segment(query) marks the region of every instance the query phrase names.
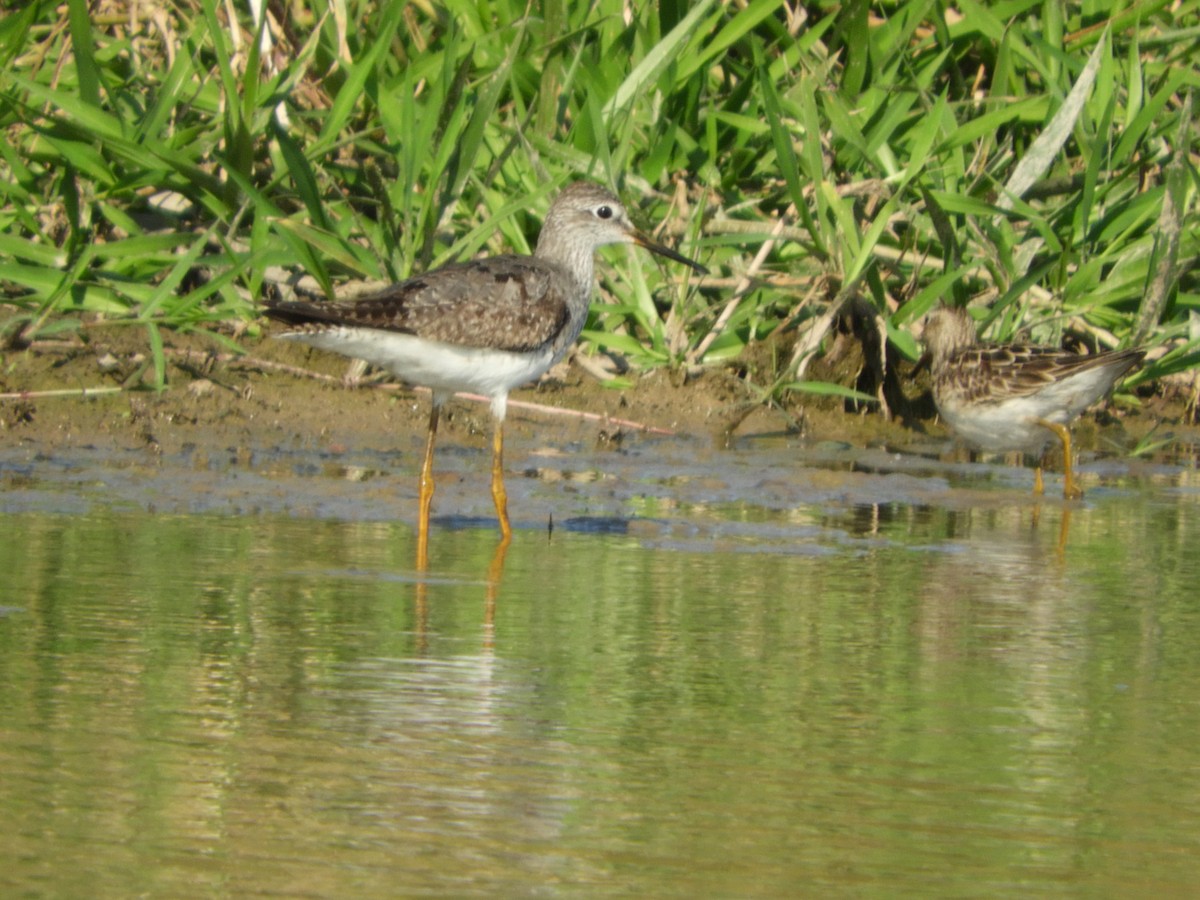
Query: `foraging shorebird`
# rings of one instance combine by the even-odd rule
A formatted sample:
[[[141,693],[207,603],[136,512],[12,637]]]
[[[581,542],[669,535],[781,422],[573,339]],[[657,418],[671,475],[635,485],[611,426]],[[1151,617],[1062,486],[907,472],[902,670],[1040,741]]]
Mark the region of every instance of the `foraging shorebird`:
[[[502,467],[503,427],[509,391],[539,377],[563,357],[582,331],[594,288],[594,252],[599,246],[630,242],[707,274],[702,265],[654,242],[636,230],[619,200],[609,191],[591,182],[576,182],[565,188],[549,207],[533,256],[502,255],[449,265],[413,277],[368,296],[349,302],[285,302],[266,305],[265,313],[294,329],[279,336],[359,359],[391,371],[406,382],[431,388],[433,399],[419,484],[418,559],[426,559],[429,515],[434,487],[432,459],[440,408],[454,392],[474,392],[490,397],[494,422],[491,491],[504,543],[511,537]]]
[[[1042,455],[1054,436],[1062,443],[1064,458],[1064,498],[1077,499],[1083,495],[1073,476],[1069,423],[1111,389],[1115,382],[1144,358],[1144,349],[1118,350],[1081,356],[1055,348],[1022,344],[990,345],[978,343],[973,322],[964,309],[942,307],[929,314],[923,338],[930,356],[934,399],[941,416],[956,433],[976,449],[997,452],[1010,450]],[[1035,474],[1035,494],[1044,492],[1041,462]]]

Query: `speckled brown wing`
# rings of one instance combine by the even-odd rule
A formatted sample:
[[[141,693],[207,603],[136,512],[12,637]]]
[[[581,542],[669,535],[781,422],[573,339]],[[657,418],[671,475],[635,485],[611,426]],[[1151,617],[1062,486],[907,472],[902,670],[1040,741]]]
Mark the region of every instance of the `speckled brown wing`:
[[[532,257],[498,256],[441,267],[353,301],[330,303],[300,301],[267,305],[266,314],[295,327],[358,326],[409,334],[454,345],[521,352],[536,349],[552,339],[565,326],[570,312],[560,286],[572,283],[569,275],[552,263]]]
[[[1005,346],[978,346],[965,349],[954,355],[951,367],[954,373],[956,393],[965,401],[979,403],[1000,402],[1014,398],[1030,396],[1076,373],[1095,368],[1109,368],[1112,382],[1136,364],[1145,354],[1139,350],[1127,350],[1087,355],[1074,354],[1053,348],[1018,344]]]

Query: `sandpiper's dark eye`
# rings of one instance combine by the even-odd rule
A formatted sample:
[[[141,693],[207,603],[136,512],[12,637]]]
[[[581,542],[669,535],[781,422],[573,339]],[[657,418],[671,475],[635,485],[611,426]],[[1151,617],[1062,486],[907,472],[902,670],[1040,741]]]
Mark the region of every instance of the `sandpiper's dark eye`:
[[[614,213],[611,207],[606,205],[602,205],[596,209],[596,215],[600,218],[606,220],[612,218]]]

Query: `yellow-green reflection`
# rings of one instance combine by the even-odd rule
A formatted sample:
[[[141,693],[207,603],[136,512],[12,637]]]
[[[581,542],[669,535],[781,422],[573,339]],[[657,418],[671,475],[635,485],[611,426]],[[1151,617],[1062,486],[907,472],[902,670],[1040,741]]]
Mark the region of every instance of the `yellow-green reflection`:
[[[1062,508],[1047,507],[1036,524],[1028,507],[953,510],[896,506],[806,512],[807,537],[768,543],[709,526],[633,528],[629,534],[522,531],[498,558],[494,530],[435,528],[427,572],[416,572],[413,536],[406,525],[105,512],[86,517],[7,515],[0,552],[0,684],[6,877],[19,894],[400,896],[423,893],[777,896],[839,888],[853,892],[993,894],[1070,888],[1122,894],[1153,869],[1156,887],[1181,890],[1200,879],[1200,803],[1194,790],[1200,728],[1195,502],[1131,496],[1074,511],[1067,549],[1056,550]]]

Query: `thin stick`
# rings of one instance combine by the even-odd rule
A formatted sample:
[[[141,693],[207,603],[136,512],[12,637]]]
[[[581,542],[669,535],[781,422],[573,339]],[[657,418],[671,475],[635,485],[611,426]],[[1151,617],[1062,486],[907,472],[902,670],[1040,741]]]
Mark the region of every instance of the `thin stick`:
[[[119,393],[125,389],[116,385],[111,387],[100,387],[69,389],[58,389],[35,391],[23,391],[0,393],[0,400],[31,400],[61,397],[67,397],[84,398],[97,395]]]
[[[568,416],[590,421],[602,422],[649,433],[671,436],[677,434],[673,430],[613,417],[606,414],[594,413],[549,406],[528,401],[515,400],[510,398],[508,402],[509,408],[518,408],[528,411],[549,415]],[[491,399],[480,395],[459,392],[455,397],[473,401],[491,403]],[[413,388],[419,391],[428,391],[428,388]]]

